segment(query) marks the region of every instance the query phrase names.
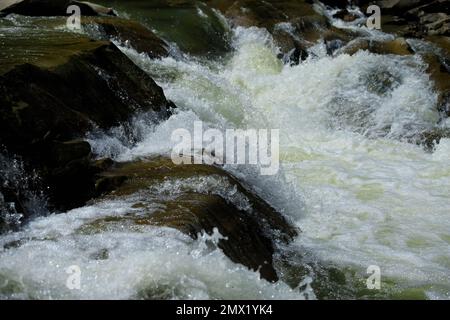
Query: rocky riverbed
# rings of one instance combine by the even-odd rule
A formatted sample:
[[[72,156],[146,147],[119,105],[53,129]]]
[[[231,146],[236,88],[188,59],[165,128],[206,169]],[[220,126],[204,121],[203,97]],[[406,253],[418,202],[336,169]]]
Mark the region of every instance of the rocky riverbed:
[[[0,270],[0,298],[324,298],[449,298],[449,198],[450,34],[449,1],[313,1],[211,0],[99,1],[0,1],[0,238]],[[258,167],[223,165],[174,165],[169,157],[172,149],[171,132],[178,128],[192,129],[194,121],[202,121],[210,128],[278,128],[281,135],[281,171],[273,177],[258,176]],[[79,265],[91,282],[76,293],[65,288],[66,266]],[[380,292],[365,288],[366,267],[379,264],[386,279]],[[367,7],[375,4],[381,8],[381,30],[367,29]],[[67,29],[68,6],[80,6],[81,30]]]

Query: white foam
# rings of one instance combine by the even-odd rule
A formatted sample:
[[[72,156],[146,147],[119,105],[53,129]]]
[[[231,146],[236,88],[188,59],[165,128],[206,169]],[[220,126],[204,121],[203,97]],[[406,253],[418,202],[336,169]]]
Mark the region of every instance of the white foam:
[[[333,57],[317,55],[296,66],[281,65],[276,56],[276,49],[267,33],[257,28],[240,28],[235,31],[233,56],[216,63],[187,58],[151,60],[129,48],[122,48],[140,66],[155,77],[169,98],[180,107],[170,119],[146,131],[137,145],[126,145],[117,149],[116,159],[129,160],[150,154],[166,153],[171,149],[170,134],[176,127],[192,130],[194,121],[203,120],[208,127],[229,128],[255,128],[280,129],[282,172],[272,177],[257,176],[255,168],[240,166],[225,166],[296,223],[303,231],[294,244],[311,251],[320,259],[351,267],[362,273],[372,264],[380,266],[383,277],[389,277],[398,286],[419,288],[433,298],[445,298],[449,295],[450,187],[449,142],[446,138],[438,145],[434,154],[427,153],[422,147],[405,142],[436,126],[438,115],[434,109],[436,98],[422,61],[415,57],[402,57],[361,52]],[[36,296],[131,297],[141,288],[172,297],[209,298],[226,297],[231,298],[292,297],[292,293],[281,283],[270,285],[257,279],[256,273],[247,271],[229,261],[218,250],[196,259],[189,253],[199,244],[171,231],[155,229],[147,234],[125,233],[105,233],[87,237],[77,236],[63,230],[79,225],[79,219],[88,212],[103,212],[97,207],[86,207],[66,215],[39,220],[30,230],[42,230],[42,237],[56,228],[57,241],[36,242],[3,252],[0,267],[9,278],[25,277],[28,290]],[[75,262],[87,270],[89,282],[84,291],[76,293],[59,290],[63,276],[62,267]],[[399,82],[390,89],[380,93],[370,89],[363,80],[371,73],[388,71]],[[107,247],[112,250],[112,261],[90,262],[83,248],[98,248]],[[111,202],[111,212],[124,210],[123,204]],[[101,154],[105,139],[93,147]],[[24,265],[23,260],[30,255],[33,266]],[[58,218],[63,220],[62,232],[58,228]],[[39,286],[39,280],[46,284],[48,291]]]
[[[211,249],[211,245],[224,237],[216,232],[211,235],[201,235],[197,241],[172,229],[143,226],[139,229],[132,229],[125,223],[110,231],[106,230],[99,233],[85,234],[77,232],[78,227],[103,217],[117,217],[138,210],[131,208],[136,199],[123,199],[100,203],[71,211],[67,213],[38,219],[31,223],[24,231],[6,236],[1,239],[1,247],[10,241],[22,239],[23,244],[17,248],[6,250],[0,250],[0,297],[27,299],[133,299],[157,298],[172,299],[302,299],[304,295],[298,290],[293,290],[283,283],[271,284],[259,278],[259,274],[232,262],[218,249]],[[80,268],[80,289],[70,289],[65,285],[69,276],[66,272],[67,268],[74,265]],[[34,263],[23,263],[30,260]]]

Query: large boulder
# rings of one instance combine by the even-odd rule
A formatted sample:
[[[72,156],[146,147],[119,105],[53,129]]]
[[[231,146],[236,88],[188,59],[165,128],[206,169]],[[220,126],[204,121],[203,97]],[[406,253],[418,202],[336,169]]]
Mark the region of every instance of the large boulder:
[[[99,170],[92,162],[88,144],[73,139],[81,138],[93,128],[109,128],[127,121],[137,112],[152,112],[155,120],[168,118],[172,105],[165,97],[163,91],[150,77],[130,60],[114,45],[107,41],[94,41],[79,34],[49,29],[27,26],[3,29],[0,38],[0,144],[6,147],[9,152],[22,156],[27,163],[38,169],[49,189],[50,201],[58,208],[65,209],[81,205],[95,194],[94,177]]]
[[[297,234],[297,230],[288,223],[285,218],[259,197],[241,184],[236,178],[218,167],[206,165],[176,165],[168,158],[158,157],[138,162],[116,164],[114,168],[101,174],[97,184],[98,192],[106,193],[105,198],[130,199],[135,202],[133,206],[138,212],[118,216],[102,218],[81,227],[80,232],[87,233],[96,233],[112,228],[131,228],[144,224],[174,228],[195,238],[202,232],[212,234],[215,229],[223,236],[218,245],[231,260],[244,265],[253,270],[259,270],[262,278],[271,281],[276,281],[278,277],[273,265],[273,255],[277,242],[287,242]]]
[[[194,0],[158,0],[154,1],[142,0],[135,0],[133,1],[114,1],[113,4],[115,9],[119,12],[126,12],[127,17],[139,22],[153,31],[160,37],[167,41],[175,44],[183,52],[191,55],[213,57],[221,56],[229,51],[230,47],[230,39],[231,33],[224,19],[214,10],[202,2]],[[112,1],[101,0],[97,2],[107,5],[110,5]]]
[[[67,12],[67,8],[72,5],[75,5],[79,7],[82,15],[88,16],[107,15],[116,15],[113,9],[101,6],[90,2],[82,1],[56,0],[6,0],[0,2],[0,13],[11,14],[11,13],[29,16],[64,16],[72,14]]]

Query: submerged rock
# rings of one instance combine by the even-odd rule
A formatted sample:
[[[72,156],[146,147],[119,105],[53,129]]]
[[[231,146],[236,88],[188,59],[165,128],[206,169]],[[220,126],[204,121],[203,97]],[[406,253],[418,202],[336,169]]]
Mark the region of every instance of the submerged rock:
[[[245,26],[251,26],[266,27],[270,32],[277,23],[286,22],[292,19],[305,16],[313,16],[317,14],[310,2],[301,0],[297,1],[282,0],[278,1],[246,0],[203,0],[210,6],[219,10],[236,25]]]
[[[202,231],[211,235],[216,227],[223,237],[217,244],[231,260],[244,265],[253,270],[259,270],[261,277],[269,281],[275,281],[279,278],[272,264],[272,258],[277,242],[287,242],[298,233],[276,210],[242,185],[236,178],[218,167],[205,165],[176,165],[169,158],[159,157],[138,162],[118,164],[111,170],[101,174],[101,190],[112,190],[104,197],[113,199],[134,197],[137,214],[131,213],[120,217],[102,218],[80,228],[79,232],[88,233],[96,233],[113,227],[117,224],[134,226],[145,225],[163,226],[177,229],[195,239]]]
[[[382,96],[388,94],[396,88],[401,84],[401,78],[393,74],[387,70],[373,70],[373,72],[369,72],[363,77],[361,79],[365,84],[369,92]]]
[[[427,72],[430,76],[430,78],[433,82],[436,90],[438,94],[438,105],[437,107],[439,111],[443,112],[446,116],[450,116],[449,104],[450,88],[450,73],[447,69],[443,63],[442,59],[439,59],[439,57],[433,54],[427,54],[422,56],[424,60],[428,65]]]
[[[450,117],[450,90],[449,90],[445,92],[440,96],[439,106],[438,104],[438,110],[446,115],[446,117]]]
[[[81,22],[83,27],[91,37],[101,40],[109,40],[111,39],[120,41],[123,44],[129,45],[139,52],[143,52],[147,54],[152,58],[160,58],[168,55],[168,51],[167,49],[169,45],[159,38],[150,30],[144,26],[134,21],[115,17],[86,17]]]

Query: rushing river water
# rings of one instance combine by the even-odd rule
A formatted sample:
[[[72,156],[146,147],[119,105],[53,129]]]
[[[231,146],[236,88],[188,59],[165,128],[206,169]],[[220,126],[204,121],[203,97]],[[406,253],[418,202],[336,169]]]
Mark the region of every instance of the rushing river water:
[[[232,53],[216,61],[208,61],[184,55],[176,51],[169,57],[154,61],[126,46],[120,48],[162,86],[167,97],[179,107],[176,113],[165,122],[155,125],[144,115],[138,115],[133,123],[140,139],[137,144],[130,146],[119,128],[106,133],[94,133],[88,138],[97,154],[124,161],[157,154],[169,154],[173,145],[170,139],[172,131],[181,127],[193,131],[194,122],[200,120],[210,128],[255,128],[280,129],[281,168],[277,175],[266,177],[258,175],[258,168],[247,166],[224,166],[244,181],[302,230],[295,241],[281,251],[305,253],[311,261],[349,271],[355,277],[348,287],[365,286],[366,270],[370,265],[380,266],[382,283],[380,297],[450,298],[450,140],[444,138],[431,153],[413,142],[423,131],[434,128],[440,117],[435,108],[437,96],[425,71],[426,65],[418,55],[405,56],[379,55],[361,51],[353,55],[328,56],[324,44],[313,46],[309,59],[296,66],[284,65],[277,57],[277,49],[265,29],[239,27],[232,30]],[[218,240],[219,234],[194,240],[171,229],[147,227],[137,230],[125,228],[92,235],[77,232],[84,223],[100,217],[121,215],[133,210],[133,198],[99,202],[62,214],[36,218],[21,231],[0,237],[0,255],[0,296],[19,298],[251,298],[299,299],[316,297],[309,284],[320,280],[321,274],[313,266],[299,287],[293,288],[281,281],[273,285],[259,278],[258,274],[232,262],[219,250],[206,250],[205,240]],[[81,290],[66,289],[67,267],[78,264],[82,273]],[[381,95],[373,86],[371,75],[388,73],[395,83]],[[368,32],[366,37],[389,37],[379,32]],[[351,289],[341,297],[359,295]]]

